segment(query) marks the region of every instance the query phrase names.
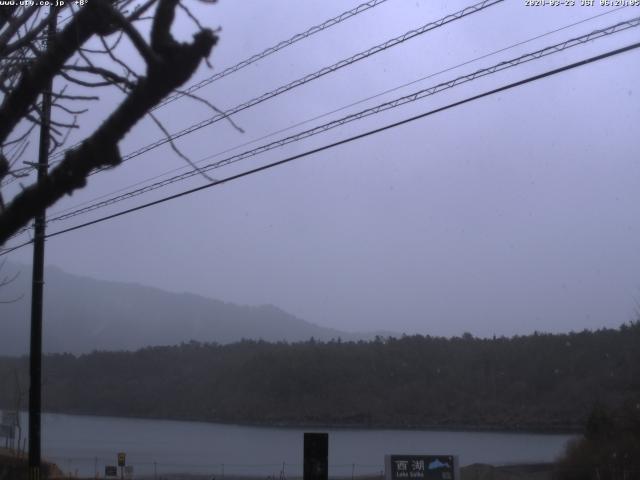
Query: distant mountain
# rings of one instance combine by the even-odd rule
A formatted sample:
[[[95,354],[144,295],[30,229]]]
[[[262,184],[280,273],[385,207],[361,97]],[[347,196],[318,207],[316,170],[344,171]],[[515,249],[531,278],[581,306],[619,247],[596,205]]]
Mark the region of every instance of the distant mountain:
[[[266,341],[300,341],[313,337],[319,340],[372,338],[375,334],[355,334],[321,327],[298,318],[274,306],[242,306],[187,293],[178,294],[136,284],[105,281],[68,274],[56,267],[46,267],[43,351],[51,353],[63,352],[82,353],[98,350],[132,350],[147,346],[171,345],[192,341],[226,343],[247,339],[262,339]],[[22,296],[21,300],[11,303],[0,303],[0,355],[19,355],[27,353],[29,344],[30,282],[31,268],[8,263],[0,274],[0,280],[20,270],[20,276],[9,285],[0,289],[0,302]]]

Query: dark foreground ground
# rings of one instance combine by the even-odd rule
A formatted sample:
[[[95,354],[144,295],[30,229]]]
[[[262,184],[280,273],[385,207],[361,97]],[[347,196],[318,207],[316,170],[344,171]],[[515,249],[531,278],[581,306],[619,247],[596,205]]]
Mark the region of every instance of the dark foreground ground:
[[[552,480],[553,465],[549,464],[502,466],[497,467],[483,464],[475,464],[461,468],[461,480]],[[135,476],[134,479],[141,480],[212,480],[212,476],[183,474],[170,474],[172,475],[146,476]],[[21,472],[4,470],[0,467],[0,480],[21,480]],[[273,477],[225,476],[225,480],[281,480]],[[94,480],[93,477],[82,478],[65,476],[58,470],[49,478],[53,480]],[[380,480],[381,476],[356,476],[352,480]],[[351,477],[330,477],[330,480],[351,480]],[[298,477],[288,477],[283,480],[302,480]]]
[[[542,464],[495,466],[480,464],[474,464],[461,468],[461,480],[553,480],[554,464]],[[14,456],[4,449],[0,448],[0,480],[20,480],[26,477],[25,461],[16,460]],[[134,476],[134,480],[223,480],[209,475],[171,474],[167,475]],[[96,480],[92,477],[82,478],[65,476],[55,465],[47,465],[49,472],[48,478],[52,480],[64,480],[68,479],[83,480]],[[303,480],[299,477],[288,477],[281,479],[277,477],[247,476],[235,476],[225,475],[224,480]],[[366,475],[368,476],[330,477],[330,480],[384,480],[380,475]]]
[[[482,464],[474,464],[461,468],[461,480],[552,480],[553,464],[536,464],[526,465],[494,466]],[[195,475],[182,475],[177,474],[158,476],[158,480],[212,480],[211,476]],[[225,480],[281,480],[270,477],[261,477],[225,476]],[[355,476],[352,480],[381,480],[380,476],[373,475],[371,476]],[[330,477],[330,480],[351,480],[352,477]],[[145,477],[135,477],[141,480],[155,480],[154,476],[147,476]],[[287,477],[283,480],[302,480],[298,477]]]

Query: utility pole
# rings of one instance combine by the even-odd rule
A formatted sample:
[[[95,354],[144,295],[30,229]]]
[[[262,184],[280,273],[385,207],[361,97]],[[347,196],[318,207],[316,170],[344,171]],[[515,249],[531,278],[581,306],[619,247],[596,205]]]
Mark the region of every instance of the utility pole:
[[[29,480],[40,480],[41,452],[41,394],[42,330],[43,291],[44,277],[44,252],[46,211],[44,207],[35,217],[34,228],[34,239],[32,283],[30,354],[29,422],[29,451],[28,455],[29,475]],[[50,141],[50,123],[53,81],[50,80],[42,93],[42,115],[40,128],[39,149],[39,155],[37,167],[37,183],[43,182],[47,176]],[[56,7],[52,5],[50,9],[50,17],[47,34],[47,50],[55,34],[57,25]]]

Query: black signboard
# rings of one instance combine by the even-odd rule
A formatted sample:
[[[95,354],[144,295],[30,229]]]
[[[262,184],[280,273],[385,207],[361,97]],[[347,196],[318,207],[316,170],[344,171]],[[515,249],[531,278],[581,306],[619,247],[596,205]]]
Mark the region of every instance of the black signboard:
[[[117,467],[115,466],[105,466],[105,476],[114,476],[114,477],[118,476]]]
[[[304,447],[303,480],[328,480],[328,433],[304,433]]]
[[[391,480],[459,480],[455,476],[454,456],[422,455],[390,455],[390,476]]]

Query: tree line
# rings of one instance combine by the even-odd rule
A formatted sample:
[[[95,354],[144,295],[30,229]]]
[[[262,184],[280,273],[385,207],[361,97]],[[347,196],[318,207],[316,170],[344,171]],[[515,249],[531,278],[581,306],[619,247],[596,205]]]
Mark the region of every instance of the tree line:
[[[84,355],[48,354],[43,359],[43,405],[47,412],[181,419],[271,425],[318,425],[409,428],[428,427],[556,431],[580,431],[596,403],[614,409],[626,404],[640,404],[640,321],[616,328],[561,334],[535,333],[531,335],[485,339],[471,336],[448,338],[416,335],[346,343],[338,339],[329,342],[271,343],[249,340],[227,345],[192,342],[174,346],[150,347],[136,351],[96,352]],[[19,395],[15,385],[28,385],[28,358],[0,357],[0,407],[11,408]]]

